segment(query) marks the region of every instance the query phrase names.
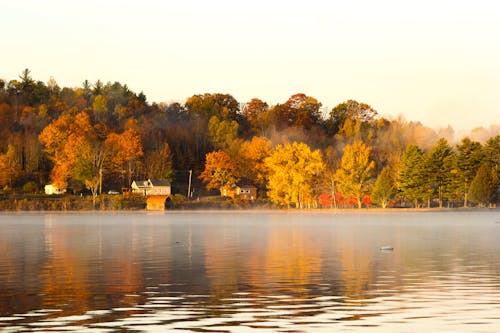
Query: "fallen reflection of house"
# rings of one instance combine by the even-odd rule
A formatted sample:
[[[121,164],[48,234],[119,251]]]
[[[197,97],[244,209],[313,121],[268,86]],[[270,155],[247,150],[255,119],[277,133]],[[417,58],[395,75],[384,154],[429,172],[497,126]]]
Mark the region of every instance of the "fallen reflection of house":
[[[141,194],[145,196],[158,195],[163,195],[167,196],[171,195],[171,183],[167,180],[154,180],[149,179],[145,180],[141,180],[133,181],[131,185],[132,193]]]

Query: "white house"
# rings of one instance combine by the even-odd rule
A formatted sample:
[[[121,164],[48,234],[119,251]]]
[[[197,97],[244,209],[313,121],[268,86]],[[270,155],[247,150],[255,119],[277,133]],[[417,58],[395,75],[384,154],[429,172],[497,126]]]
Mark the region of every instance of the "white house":
[[[132,193],[141,194],[146,196],[153,195],[171,195],[171,183],[167,180],[153,180],[149,179],[147,180],[143,180],[133,181],[131,185]]]
[[[52,184],[48,184],[44,186],[45,194],[50,195],[55,195],[62,194],[66,193],[66,189],[60,189],[56,187]]]

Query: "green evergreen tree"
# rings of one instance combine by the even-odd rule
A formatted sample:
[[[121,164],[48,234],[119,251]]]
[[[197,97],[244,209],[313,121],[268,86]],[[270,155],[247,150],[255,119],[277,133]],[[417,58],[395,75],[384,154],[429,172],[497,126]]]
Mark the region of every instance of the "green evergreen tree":
[[[419,201],[425,197],[426,187],[426,182],[423,176],[425,168],[425,160],[423,151],[415,145],[409,145],[403,154],[399,166],[398,180],[399,188],[405,198],[413,202],[415,208],[419,207]]]
[[[479,142],[475,142],[466,137],[467,138],[462,139],[462,143],[456,146],[458,152],[457,159],[457,163],[456,167],[461,184],[461,191],[463,194],[463,206],[467,208],[469,187],[481,164],[484,156],[481,144]]]
[[[499,181],[499,179],[496,172],[491,164],[485,161],[480,167],[476,175],[472,181],[469,192],[470,201],[477,204],[481,206],[487,206],[491,204],[496,198],[496,193]]]
[[[486,143],[483,148],[484,157],[486,161],[488,161],[497,173],[498,174],[496,175],[500,177],[500,135],[497,135],[497,136],[490,138]]]
[[[386,166],[382,170],[377,179],[372,193],[372,197],[373,201],[379,204],[382,208],[386,208],[389,202],[394,199],[397,193],[397,188],[396,190],[393,174],[391,169]]]
[[[445,138],[441,138],[436,143],[428,156],[428,165],[429,179],[434,189],[435,194],[438,196],[439,208],[443,207],[444,198],[449,198],[448,194],[451,192],[453,184],[453,177],[456,177],[456,173],[452,173],[455,155],[455,154]]]

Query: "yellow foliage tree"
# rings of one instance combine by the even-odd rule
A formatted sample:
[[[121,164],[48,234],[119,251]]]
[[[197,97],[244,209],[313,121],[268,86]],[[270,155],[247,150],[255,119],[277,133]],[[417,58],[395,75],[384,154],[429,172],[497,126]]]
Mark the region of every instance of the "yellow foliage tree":
[[[11,187],[15,179],[20,172],[20,165],[16,159],[16,155],[15,148],[9,143],[7,150],[4,154],[0,154],[0,186],[7,186]]]
[[[344,149],[344,153],[341,162],[340,168],[336,172],[335,177],[338,182],[340,191],[346,196],[351,196],[357,198],[358,208],[361,208],[362,204],[362,197],[369,192],[373,173],[375,166],[375,162],[370,159],[371,148],[367,146],[360,141],[356,141],[351,145],[347,145]]]
[[[315,189],[313,185],[316,183],[317,179],[325,167],[320,150],[311,151],[310,147],[303,143],[294,142],[293,144],[278,145],[273,153],[269,157],[265,159],[265,164],[269,171],[268,194],[269,199],[277,204],[290,206],[292,203],[298,208],[303,208],[307,204],[311,202]]]
[[[238,123],[232,119],[232,121],[226,120],[221,120],[216,116],[212,116],[209,121],[208,126],[208,134],[211,141],[215,148],[223,150],[229,148],[232,142],[237,138],[238,130]]]

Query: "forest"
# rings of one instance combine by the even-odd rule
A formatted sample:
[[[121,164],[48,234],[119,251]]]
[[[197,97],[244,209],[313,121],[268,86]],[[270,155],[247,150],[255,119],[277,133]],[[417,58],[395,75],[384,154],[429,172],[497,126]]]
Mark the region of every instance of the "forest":
[[[242,179],[253,184],[258,188],[257,202],[278,207],[312,208],[379,207],[490,207],[496,205],[500,171],[500,137],[494,127],[477,129],[470,135],[457,140],[452,128],[436,130],[398,116],[391,119],[384,118],[368,103],[348,100],[328,110],[315,98],[302,93],[293,94],[284,102],[271,105],[257,98],[241,102],[227,93],[206,93],[193,95],[183,102],[161,103],[148,102],[145,94],[131,91],[126,84],[84,81],[80,87],[60,87],[52,77],[47,83],[34,80],[27,68],[16,79],[0,80],[0,194],[6,199],[11,195],[43,193],[44,184],[51,183],[60,188],[69,188],[73,194],[88,193],[96,200],[109,191],[129,188],[132,181],[139,179],[167,179],[171,181],[175,195],[183,200],[197,200],[201,197],[219,195]],[[188,179],[191,174],[193,185],[188,196]]]

